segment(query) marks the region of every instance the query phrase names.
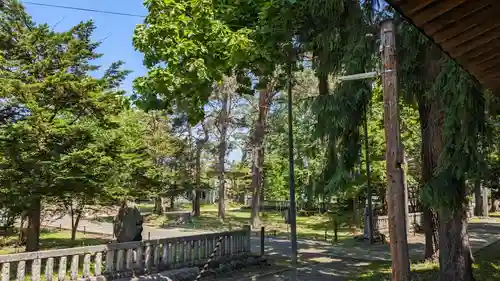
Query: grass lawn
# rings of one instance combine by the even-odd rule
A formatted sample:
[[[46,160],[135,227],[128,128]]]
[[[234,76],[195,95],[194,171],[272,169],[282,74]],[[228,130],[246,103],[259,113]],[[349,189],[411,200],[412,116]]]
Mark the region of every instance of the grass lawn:
[[[476,281],[500,281],[500,241],[499,241],[483,249],[475,255],[475,262],[473,266]],[[374,262],[369,266],[368,271],[361,274],[355,279],[351,279],[348,281],[377,281],[390,280],[391,274],[391,267],[390,263],[382,262]],[[434,281],[439,280],[438,264],[428,263],[422,263],[418,264],[413,264],[411,268],[414,275],[413,280],[426,281]]]
[[[201,217],[192,219],[192,223],[176,225],[175,227],[194,229],[200,229],[218,231],[242,227],[249,224],[250,220],[250,210],[228,210],[226,213],[226,219],[222,222],[217,216],[217,210],[216,205],[206,205],[201,211]],[[334,237],[333,228],[328,216],[318,215],[306,217],[297,217],[297,233],[299,237],[304,238],[321,240],[325,240],[325,227],[327,227],[326,237],[330,242]],[[275,230],[277,235],[285,235],[289,233],[289,226],[284,223],[281,213],[275,212],[267,212],[263,214],[262,221],[268,232],[271,236]],[[175,226],[164,216],[153,215],[148,218],[147,223],[152,226],[166,227]],[[338,239],[342,239],[348,237],[352,237],[354,230],[347,228],[340,228],[338,234]]]
[[[66,230],[58,231],[60,230],[54,230],[42,229],[40,236],[40,246],[41,250],[57,249],[66,248],[85,246],[104,244],[111,240],[109,238],[94,234],[84,234],[77,231],[76,240],[72,241],[71,238],[71,232]],[[18,236],[16,234],[9,236],[0,236],[0,255],[6,254],[19,253],[24,251],[24,246],[16,247],[16,243]]]

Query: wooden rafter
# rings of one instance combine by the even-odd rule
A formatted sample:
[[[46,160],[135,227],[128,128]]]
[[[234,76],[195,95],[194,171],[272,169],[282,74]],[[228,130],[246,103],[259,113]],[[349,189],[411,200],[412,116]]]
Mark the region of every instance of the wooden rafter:
[[[424,33],[428,36],[444,51],[453,59],[454,59],[486,86],[500,91],[500,0],[388,0],[389,4],[398,10],[401,14],[407,18]]]

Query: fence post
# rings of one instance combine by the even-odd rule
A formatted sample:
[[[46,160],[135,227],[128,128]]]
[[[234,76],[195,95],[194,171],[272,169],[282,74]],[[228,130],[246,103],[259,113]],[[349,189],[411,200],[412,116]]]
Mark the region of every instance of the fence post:
[[[245,225],[244,224],[243,229],[246,233],[245,241],[245,245],[244,248],[246,253],[251,252],[251,226],[249,225]]]
[[[265,239],[265,227],[263,226],[261,227],[260,236],[260,246],[261,256],[264,256],[265,251],[265,247],[264,243]]]

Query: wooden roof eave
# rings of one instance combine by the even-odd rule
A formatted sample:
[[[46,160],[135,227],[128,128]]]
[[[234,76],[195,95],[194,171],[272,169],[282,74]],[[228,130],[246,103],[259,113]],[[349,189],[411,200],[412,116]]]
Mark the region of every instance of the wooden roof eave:
[[[453,59],[485,86],[494,90],[500,90],[500,0],[387,0],[387,2],[431,40],[440,47],[443,52]]]

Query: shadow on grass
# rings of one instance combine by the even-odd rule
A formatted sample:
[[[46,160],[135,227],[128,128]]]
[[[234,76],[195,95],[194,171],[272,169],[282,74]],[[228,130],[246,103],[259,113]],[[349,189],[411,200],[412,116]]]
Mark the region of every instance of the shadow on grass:
[[[476,281],[500,281],[500,241],[497,241],[476,253],[475,258],[475,262],[473,266],[473,270]],[[434,281],[439,279],[439,270],[437,264],[427,263],[412,264],[412,273],[414,277],[413,280],[430,281]],[[378,267],[370,267],[368,271],[363,272],[354,278],[348,279],[353,281],[390,280],[390,263],[381,263],[382,266]]]
[[[42,250],[57,249],[77,247],[99,245],[109,243],[110,239],[95,237],[80,237],[72,241],[70,237],[65,238],[61,237],[47,237],[40,240],[40,249]]]
[[[76,247],[98,245],[103,244],[107,244],[111,239],[104,237],[100,235],[92,234],[85,234],[78,232],[75,240],[71,240],[71,232],[65,230],[61,231],[54,229],[42,229],[40,235],[40,250],[50,250]],[[17,234],[13,234],[12,237],[9,237],[13,243],[3,244],[0,250],[0,254],[9,254],[23,252],[25,247],[22,245],[17,245]]]

